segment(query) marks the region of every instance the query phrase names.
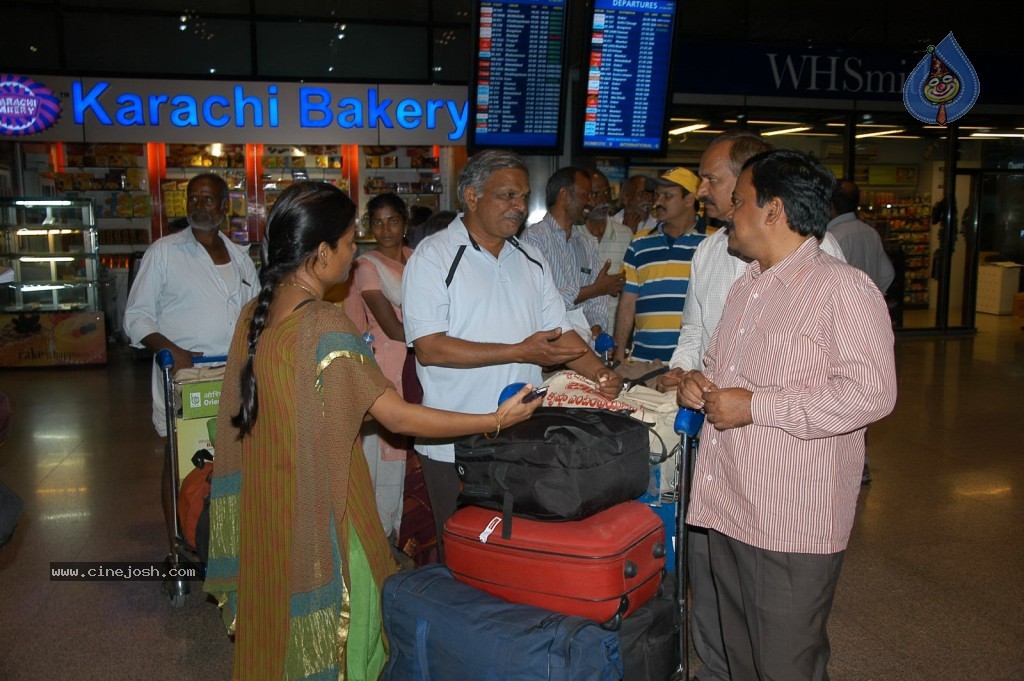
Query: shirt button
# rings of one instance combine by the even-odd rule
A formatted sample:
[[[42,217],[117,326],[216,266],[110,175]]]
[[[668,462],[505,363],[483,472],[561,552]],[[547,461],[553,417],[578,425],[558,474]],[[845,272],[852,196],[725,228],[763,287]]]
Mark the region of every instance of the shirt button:
[[[713,476],[712,475],[708,475],[707,478],[708,481],[712,481],[713,480]]]
[[[755,293],[753,296],[754,299],[758,299],[759,295]]]
[[[713,439],[712,442],[712,444],[717,444],[717,439]]]
[[[729,367],[730,372],[735,370],[734,366],[735,365]]]
[[[741,335],[745,333],[745,329],[740,329],[740,333]]]

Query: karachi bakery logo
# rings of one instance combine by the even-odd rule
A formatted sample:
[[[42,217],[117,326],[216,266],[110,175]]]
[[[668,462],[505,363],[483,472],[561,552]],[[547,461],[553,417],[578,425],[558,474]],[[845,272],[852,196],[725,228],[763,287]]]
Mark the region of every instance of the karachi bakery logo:
[[[59,100],[52,91],[28,78],[16,75],[0,74],[0,135],[28,135],[38,133],[52,126],[60,115],[61,109]]]
[[[927,53],[909,75],[904,86],[904,104],[913,117],[925,123],[946,125],[962,117],[972,108],[980,93],[980,85],[976,71],[950,32],[938,45],[928,47]]]

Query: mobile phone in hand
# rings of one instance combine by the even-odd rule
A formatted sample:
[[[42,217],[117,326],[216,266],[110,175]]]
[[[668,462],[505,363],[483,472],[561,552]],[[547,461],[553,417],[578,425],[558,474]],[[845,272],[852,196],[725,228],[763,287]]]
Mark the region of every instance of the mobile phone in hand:
[[[523,404],[531,402],[536,399],[544,396],[548,391],[548,386],[543,386],[533,391],[526,395],[523,399]]]

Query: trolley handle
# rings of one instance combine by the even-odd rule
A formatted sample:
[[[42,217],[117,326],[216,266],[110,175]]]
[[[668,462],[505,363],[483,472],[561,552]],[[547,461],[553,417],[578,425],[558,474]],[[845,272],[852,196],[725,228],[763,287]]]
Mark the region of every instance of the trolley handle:
[[[166,349],[158,351],[156,358],[157,362],[161,369],[171,369],[174,365],[174,361],[172,353]],[[208,363],[218,363],[227,361],[227,355],[217,355],[215,356],[204,356],[194,357],[192,361],[194,365]]]
[[[691,438],[696,437],[702,427],[704,419],[704,414],[685,407],[678,411],[674,424],[674,430],[681,435],[684,434]]]

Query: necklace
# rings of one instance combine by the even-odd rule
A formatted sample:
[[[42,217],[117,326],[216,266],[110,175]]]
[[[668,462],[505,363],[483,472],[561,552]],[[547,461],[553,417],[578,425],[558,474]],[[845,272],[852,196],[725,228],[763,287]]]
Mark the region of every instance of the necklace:
[[[293,282],[284,282],[283,285],[288,286],[299,288],[305,291],[315,298],[320,299],[319,295],[309,288],[299,283]]]

